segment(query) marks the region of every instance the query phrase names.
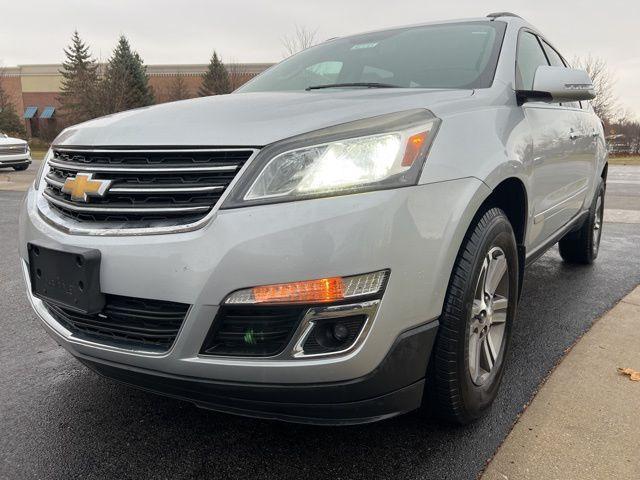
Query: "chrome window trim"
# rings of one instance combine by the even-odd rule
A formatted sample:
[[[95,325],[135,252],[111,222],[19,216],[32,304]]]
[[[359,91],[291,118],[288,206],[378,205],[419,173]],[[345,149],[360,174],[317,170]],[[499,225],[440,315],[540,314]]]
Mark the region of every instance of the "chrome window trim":
[[[50,207],[43,193],[46,186],[46,180],[40,183],[36,199],[37,210],[41,218],[51,226],[68,234],[73,235],[106,236],[130,236],[153,235],[188,232],[202,228],[214,218],[226,198],[260,151],[256,148],[210,148],[194,149],[190,148],[184,149],[177,148],[173,149],[139,149],[135,150],[111,149],[95,149],[75,147],[54,147],[59,151],[89,151],[97,153],[128,152],[201,152],[238,151],[248,151],[252,152],[250,156],[245,162],[211,210],[206,216],[195,222],[185,224],[164,226],[123,228],[115,227],[89,227],[62,216]],[[48,173],[46,168],[42,175],[44,179]]]

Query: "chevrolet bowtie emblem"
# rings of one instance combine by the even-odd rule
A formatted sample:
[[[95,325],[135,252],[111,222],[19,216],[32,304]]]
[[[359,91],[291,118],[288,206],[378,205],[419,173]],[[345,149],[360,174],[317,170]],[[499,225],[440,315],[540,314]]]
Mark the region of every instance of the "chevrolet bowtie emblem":
[[[70,194],[72,200],[87,202],[88,197],[101,197],[105,195],[112,182],[111,180],[105,180],[93,179],[93,174],[78,173],[75,177],[70,177],[66,179],[62,188],[62,192]]]

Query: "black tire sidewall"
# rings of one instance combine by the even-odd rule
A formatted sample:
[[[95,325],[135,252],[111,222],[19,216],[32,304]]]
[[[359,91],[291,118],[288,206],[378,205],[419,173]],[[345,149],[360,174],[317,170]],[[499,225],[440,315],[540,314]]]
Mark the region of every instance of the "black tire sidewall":
[[[606,185],[603,179],[600,180],[588,210],[588,215],[579,229],[566,235],[559,243],[559,252],[565,262],[572,264],[592,264],[598,256],[599,252],[599,245],[594,244],[593,237],[593,230],[597,211],[597,202],[599,197],[603,200],[601,206],[603,213],[601,228],[602,229],[604,225],[604,210]],[[601,230],[600,239],[602,234]]]

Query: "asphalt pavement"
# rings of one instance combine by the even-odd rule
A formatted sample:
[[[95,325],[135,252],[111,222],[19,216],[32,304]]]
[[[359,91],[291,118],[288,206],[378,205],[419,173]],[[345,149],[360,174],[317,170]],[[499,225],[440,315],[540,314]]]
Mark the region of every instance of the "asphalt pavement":
[[[363,479],[386,478],[473,479],[481,472],[541,383],[570,346],[591,326],[592,322],[640,283],[640,223],[605,223],[600,256],[592,267],[564,266],[555,247],[528,269],[506,370],[499,396],[488,416],[468,427],[451,427],[414,414],[371,425],[337,428],[304,426],[242,418],[200,410],[190,404],[146,393],[102,379],[75,361],[44,332],[26,300],[16,249],[17,211],[22,192],[0,191],[0,452],[0,478],[13,480],[37,478],[58,479],[99,479],[299,478]],[[606,202],[614,211],[631,212],[640,208],[640,169],[636,167],[612,167]]]

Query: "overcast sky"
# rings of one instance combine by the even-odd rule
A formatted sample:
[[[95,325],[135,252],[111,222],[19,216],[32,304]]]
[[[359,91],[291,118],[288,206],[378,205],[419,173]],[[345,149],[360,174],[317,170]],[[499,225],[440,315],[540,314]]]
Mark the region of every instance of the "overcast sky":
[[[254,62],[274,62],[283,58],[282,37],[293,32],[296,24],[317,30],[319,40],[374,29],[445,19],[483,16],[490,12],[508,10],[519,14],[538,27],[568,58],[589,53],[606,58],[617,80],[616,89],[622,104],[640,119],[640,0],[505,0],[501,1],[455,0],[401,0],[387,1],[365,0],[235,0],[229,1],[179,0],[0,0],[0,62],[6,66],[37,63],[59,63],[62,59],[62,50],[75,28],[90,45],[95,57],[108,58],[119,34],[125,33],[147,64],[176,63],[206,63],[214,47],[225,61]]]

